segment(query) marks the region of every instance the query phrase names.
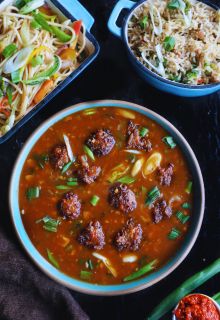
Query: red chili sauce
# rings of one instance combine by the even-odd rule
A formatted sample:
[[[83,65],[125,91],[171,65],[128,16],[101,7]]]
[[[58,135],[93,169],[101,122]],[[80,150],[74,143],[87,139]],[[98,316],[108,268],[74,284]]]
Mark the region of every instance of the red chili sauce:
[[[217,308],[213,302],[208,298],[202,295],[198,294],[194,294],[185,297],[181,300],[180,301],[178,307],[174,312],[175,315],[178,320],[219,320],[220,318],[220,314]]]

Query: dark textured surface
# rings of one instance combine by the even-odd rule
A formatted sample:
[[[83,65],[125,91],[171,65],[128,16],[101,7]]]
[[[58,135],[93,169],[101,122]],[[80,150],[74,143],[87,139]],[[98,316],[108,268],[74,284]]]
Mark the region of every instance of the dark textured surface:
[[[75,81],[62,93],[56,98],[39,114],[6,143],[0,146],[0,182],[1,199],[0,203],[1,225],[8,236],[24,257],[26,262],[32,264],[20,247],[14,233],[10,219],[7,199],[8,195],[8,186],[13,164],[22,145],[37,126],[54,113],[72,104],[87,100],[114,98],[134,102],[149,107],[171,121],[185,137],[192,147],[199,161],[204,178],[206,190],[206,198],[205,219],[197,242],[184,262],[168,277],[151,288],[131,295],[111,298],[93,297],[73,292],[73,295],[92,319],[144,319],[149,311],[168,293],[185,279],[220,256],[220,212],[219,205],[220,183],[220,129],[219,125],[220,117],[220,92],[207,97],[192,99],[184,99],[161,93],[144,83],[133,70],[129,63],[122,43],[109,34],[106,26],[106,22],[115,1],[107,0],[97,0],[93,1],[83,0],[82,2],[95,17],[96,25],[92,30],[101,46],[101,51],[97,60]],[[211,295],[220,290],[220,278],[218,275],[199,290]],[[30,276],[30,286],[34,285],[34,280]]]

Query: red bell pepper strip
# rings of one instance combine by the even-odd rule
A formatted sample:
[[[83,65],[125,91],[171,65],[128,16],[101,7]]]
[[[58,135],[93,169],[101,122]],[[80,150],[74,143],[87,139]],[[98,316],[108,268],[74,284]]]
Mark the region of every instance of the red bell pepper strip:
[[[80,32],[82,24],[82,20],[78,20],[78,21],[73,22],[73,29],[75,32],[76,36],[78,36]]]

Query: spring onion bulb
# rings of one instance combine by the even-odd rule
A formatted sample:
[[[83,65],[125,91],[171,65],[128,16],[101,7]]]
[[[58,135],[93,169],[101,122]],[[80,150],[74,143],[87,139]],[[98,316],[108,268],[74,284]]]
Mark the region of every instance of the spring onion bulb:
[[[159,10],[157,9],[158,8],[152,5],[154,4],[150,3],[150,9],[149,11],[151,20],[153,27],[154,32],[158,37],[162,32],[162,21]],[[156,27],[155,22],[154,20],[157,15],[159,25],[157,26]]]
[[[111,273],[114,277],[117,277],[117,273],[116,271],[111,264],[109,260],[109,259],[102,255],[98,253],[94,252],[93,254],[92,252],[92,255],[103,262],[106,267]]]
[[[127,255],[122,258],[123,262],[128,263],[132,263],[136,261],[137,260],[137,256],[135,255],[130,255],[132,254],[128,255]]]
[[[67,150],[68,155],[71,162],[74,162],[74,158],[75,159],[73,155],[72,149],[70,143],[69,138],[64,134],[63,136],[64,140]]]
[[[9,74],[21,68],[26,65],[33,50],[33,46],[29,46],[22,49],[17,52],[5,63],[3,67],[3,71],[5,74]]]

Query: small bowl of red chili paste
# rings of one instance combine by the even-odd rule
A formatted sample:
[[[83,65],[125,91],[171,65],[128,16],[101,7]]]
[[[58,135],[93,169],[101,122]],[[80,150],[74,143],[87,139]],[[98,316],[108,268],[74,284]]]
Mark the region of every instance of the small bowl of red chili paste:
[[[173,320],[220,320],[220,308],[218,304],[211,298],[205,295],[201,294],[190,294],[181,299],[175,310],[173,312]]]

